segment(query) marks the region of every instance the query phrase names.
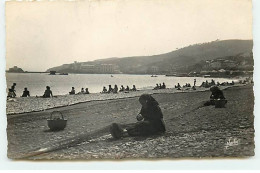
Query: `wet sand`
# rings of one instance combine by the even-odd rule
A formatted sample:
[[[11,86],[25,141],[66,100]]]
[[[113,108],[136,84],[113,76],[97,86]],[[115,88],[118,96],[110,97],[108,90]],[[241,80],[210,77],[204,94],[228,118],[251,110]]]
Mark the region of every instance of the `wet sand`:
[[[30,159],[119,159],[142,158],[167,158],[208,157],[245,157],[254,155],[254,130],[253,126],[254,118],[253,114],[254,98],[252,84],[228,88],[223,91],[228,101],[226,108],[219,108],[217,109],[213,106],[201,107],[202,103],[209,98],[210,92],[206,91],[201,92],[157,93],[153,95],[160,104],[165,120],[167,131],[164,135],[159,136],[141,137],[135,138],[129,137],[119,140],[113,140],[110,134],[105,133],[99,138],[89,139],[76,144],[68,148],[65,148],[37,156],[27,158]],[[109,125],[114,122],[121,123],[131,123],[136,122],[135,118],[141,107],[138,101],[138,97],[133,97],[129,98],[124,98],[108,100],[92,101],[69,106],[42,111],[22,114],[8,115],[8,125],[7,129],[9,146],[8,147],[8,158],[16,158],[22,155],[40,148],[52,147],[64,141],[73,139],[80,134],[88,134]],[[55,132],[49,132],[46,119],[49,118],[50,113],[55,110],[61,111],[68,120],[67,126],[63,131]]]

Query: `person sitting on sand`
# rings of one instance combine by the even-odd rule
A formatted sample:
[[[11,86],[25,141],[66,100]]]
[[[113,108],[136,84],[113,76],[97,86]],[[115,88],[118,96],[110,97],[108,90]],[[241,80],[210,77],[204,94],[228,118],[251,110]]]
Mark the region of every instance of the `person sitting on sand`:
[[[113,93],[117,93],[118,92],[118,88],[117,85],[115,85],[113,91]]]
[[[74,95],[75,94],[75,90],[73,86],[71,92],[69,92],[70,95]]]
[[[126,91],[125,90],[125,89],[123,85],[121,85],[121,87],[119,91],[120,92]]]
[[[128,85],[127,86],[125,90],[126,91],[130,91],[130,89]]]
[[[159,85],[157,83],[156,86],[154,89],[155,90],[159,89]]]
[[[212,79],[210,84],[211,86],[215,85],[215,81]]]
[[[26,89],[28,88],[24,88],[24,89],[23,93],[21,97],[30,97],[30,92]]]
[[[41,97],[46,98],[54,97],[53,96],[52,91],[51,91],[49,86],[46,86],[46,89],[43,96]]]
[[[134,84],[133,87],[131,90],[133,91],[137,91],[136,86]]]
[[[16,83],[13,83],[12,87],[11,85],[11,89],[13,90],[15,96],[16,96],[16,92],[15,87],[16,87]]]
[[[16,83],[15,83],[11,86],[11,90],[14,98],[15,96],[16,98],[16,90],[15,89]]]
[[[181,90],[181,87],[179,83],[177,85],[177,90]]]
[[[210,86],[210,85],[206,79],[205,86],[205,88],[209,88]]]
[[[87,89],[86,87],[84,95],[85,94],[90,94],[88,90],[88,87]]]
[[[113,87],[112,89],[111,85],[109,85],[108,93],[114,92],[113,91]]]
[[[107,93],[107,90],[105,86],[103,86],[102,94],[103,93]]]
[[[215,100],[225,100],[226,98],[224,96],[223,91],[220,90],[219,87],[215,86],[212,86],[210,89],[211,93],[212,92],[210,96],[210,101],[208,101],[203,105],[207,106],[211,105],[215,105]],[[226,102],[227,104],[227,101]]]
[[[121,128],[119,124],[115,123],[114,122],[111,126],[110,131],[112,135],[115,139],[118,139],[124,136],[145,136],[154,135],[159,133],[163,133],[166,131],[165,124],[163,120],[163,115],[158,103],[151,95],[147,94],[144,94],[140,96],[139,101],[142,106],[140,113],[136,117],[139,122],[132,124],[124,129]]]
[[[162,89],[166,89],[166,86],[164,82],[163,81],[162,88]]]
[[[15,94],[12,88],[10,89],[8,89],[8,93],[7,97],[10,98],[15,98]]]

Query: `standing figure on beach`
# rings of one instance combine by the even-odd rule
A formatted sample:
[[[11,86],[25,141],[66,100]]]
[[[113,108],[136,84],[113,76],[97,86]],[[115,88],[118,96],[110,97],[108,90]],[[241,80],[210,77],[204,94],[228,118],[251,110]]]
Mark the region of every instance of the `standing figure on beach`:
[[[53,96],[52,91],[51,91],[49,86],[46,86],[46,89],[43,96],[41,97],[46,98],[54,97]]]
[[[194,85],[193,85],[195,88],[196,84],[196,79],[194,79]]]
[[[140,113],[136,117],[139,122],[132,124],[125,128],[127,129],[122,129],[119,124],[115,123],[114,122],[111,126],[110,131],[112,135],[115,139],[118,139],[124,136],[143,136],[154,135],[159,133],[163,133],[166,131],[165,124],[163,120],[163,115],[158,102],[150,95],[148,94],[144,94],[140,96],[139,101],[142,106]]]
[[[71,92],[68,93],[71,95],[75,95],[75,90],[73,86]]]
[[[205,106],[214,105],[215,105],[215,100],[225,100],[226,98],[224,96],[223,91],[220,90],[219,87],[215,86],[212,86],[210,89],[211,93],[212,92],[210,96],[210,101],[208,101],[205,103],[204,104]],[[227,104],[227,101],[226,102]]]
[[[23,93],[21,97],[30,97],[30,92],[26,89],[28,88],[24,88],[24,89]]]

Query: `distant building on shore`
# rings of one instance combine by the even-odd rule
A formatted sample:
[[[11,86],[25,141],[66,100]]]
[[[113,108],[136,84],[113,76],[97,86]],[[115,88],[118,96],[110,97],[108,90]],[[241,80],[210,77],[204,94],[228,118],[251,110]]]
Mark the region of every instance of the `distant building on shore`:
[[[8,72],[17,73],[24,73],[24,71],[20,68],[16,66],[12,67],[14,68],[9,68]]]
[[[79,69],[81,72],[88,73],[105,73],[103,74],[112,73],[118,73],[120,72],[116,66],[117,65],[111,64],[96,64],[94,65],[86,63],[81,63],[81,65]]]

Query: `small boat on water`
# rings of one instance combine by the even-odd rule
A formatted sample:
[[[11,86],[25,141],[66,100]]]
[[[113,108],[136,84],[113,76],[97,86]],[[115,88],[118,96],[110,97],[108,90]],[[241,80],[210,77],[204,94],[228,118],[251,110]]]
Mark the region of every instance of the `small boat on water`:
[[[68,75],[68,73],[61,73],[58,75]]]
[[[212,76],[209,75],[205,75],[202,77],[206,78],[210,78]]]

